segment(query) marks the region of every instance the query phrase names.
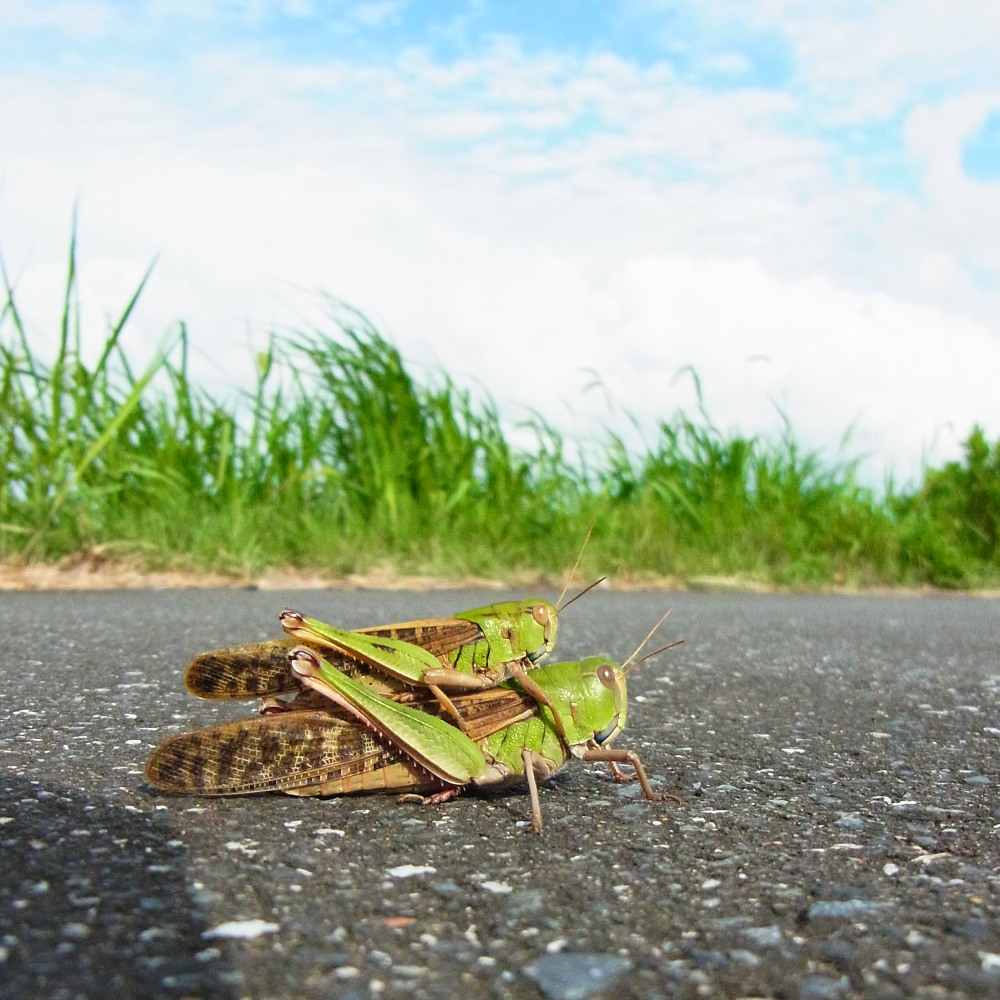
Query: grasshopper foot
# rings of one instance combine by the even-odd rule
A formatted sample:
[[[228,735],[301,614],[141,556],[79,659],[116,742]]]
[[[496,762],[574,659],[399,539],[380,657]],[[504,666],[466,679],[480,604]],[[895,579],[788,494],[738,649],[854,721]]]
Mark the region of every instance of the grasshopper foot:
[[[635,780],[636,776],[634,772],[625,772],[618,763],[614,761],[609,761],[609,767],[614,781],[621,784],[628,784]]]
[[[415,803],[425,805],[437,805],[448,801],[461,795],[461,788],[457,787],[453,787],[425,796],[414,793],[405,794],[399,797],[397,801],[400,803]]]
[[[656,802],[669,801],[679,806],[685,805],[684,800],[672,794],[656,791],[649,787],[645,787],[642,794],[647,801]],[[638,772],[630,773],[623,770],[618,763],[611,761],[609,765],[613,778],[618,783],[627,784],[636,779]]]

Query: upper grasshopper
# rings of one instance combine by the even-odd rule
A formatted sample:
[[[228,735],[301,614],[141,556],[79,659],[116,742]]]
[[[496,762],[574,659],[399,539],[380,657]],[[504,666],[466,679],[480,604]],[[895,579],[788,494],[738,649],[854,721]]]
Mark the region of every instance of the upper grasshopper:
[[[532,675],[547,697],[542,704],[509,684],[453,699],[465,722],[465,733],[429,711],[392,700],[336,669],[307,647],[298,646],[290,653],[291,667],[304,684],[337,706],[327,711],[295,711],[232,723],[169,738],[151,755],[146,772],[149,782],[164,790],[215,795],[280,790],[299,795],[330,795],[358,791],[433,792],[429,801],[444,801],[467,785],[490,786],[525,777],[531,794],[531,828],[540,831],[542,822],[536,780],[550,776],[570,758],[609,762],[616,780],[626,780],[618,765],[630,764],[647,800],[658,800],[635,752],[606,746],[625,726],[627,711],[626,670],[601,657],[537,668]],[[564,732],[555,722],[560,715],[566,723]]]
[[[436,667],[456,667],[470,673],[476,669],[499,671],[505,662],[527,657],[533,663],[551,651],[557,634],[559,609],[541,598],[477,608],[449,617],[404,622],[355,630],[358,635],[401,640],[423,648],[437,660]],[[303,643],[328,650],[328,643],[304,635],[301,639],[278,639],[236,646],[200,654],[189,664],[185,679],[189,692],[201,698],[232,700],[279,695],[298,691],[301,686],[289,666],[288,654],[294,645]],[[494,636],[505,638],[494,652],[490,645]],[[303,624],[325,628],[322,622],[302,618]],[[340,657],[327,656],[339,666],[351,671],[350,663],[340,664]],[[346,655],[348,661],[357,659]]]
[[[461,728],[465,726],[448,693],[486,689],[514,676],[523,690],[544,704],[550,704],[544,690],[527,674],[553,647],[557,633],[559,612],[586,590],[558,608],[544,599],[497,604],[464,612],[451,618],[418,621],[352,631],[338,629],[288,608],[279,616],[283,628],[297,641],[322,654],[331,664],[398,701],[406,697],[407,686],[427,687]],[[301,684],[287,662],[293,640],[275,641],[203,654],[191,663],[185,676],[189,691],[202,697],[227,698],[266,696],[300,690]],[[555,724],[565,736],[562,714],[555,712]]]
[[[208,699],[244,699],[298,692],[302,686],[289,667],[288,654],[297,641],[323,653],[327,660],[349,674],[359,674],[359,660],[378,671],[364,680],[389,695],[399,696],[402,685],[433,685],[439,690],[473,690],[491,686],[513,675],[523,678],[525,671],[541,661],[554,648],[561,611],[597,583],[562,604],[568,584],[556,605],[541,598],[493,604],[445,617],[365,628],[347,633],[289,610],[281,613],[282,626],[295,638],[240,645],[198,655],[188,667],[185,678],[189,693]],[[427,651],[429,657],[406,655],[395,643],[402,641]],[[583,554],[582,550],[570,575],[571,581]],[[430,680],[423,680],[428,671],[435,676]]]

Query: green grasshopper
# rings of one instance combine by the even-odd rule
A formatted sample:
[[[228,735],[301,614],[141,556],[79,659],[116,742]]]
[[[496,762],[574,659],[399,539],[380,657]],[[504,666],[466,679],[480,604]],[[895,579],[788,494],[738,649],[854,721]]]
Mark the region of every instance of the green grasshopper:
[[[440,802],[453,797],[468,785],[484,787],[506,784],[523,776],[529,785],[532,830],[540,831],[542,823],[536,780],[555,773],[569,758],[610,763],[615,780],[630,780],[619,765],[630,764],[647,801],[661,798],[650,785],[638,756],[632,751],[605,746],[624,728],[627,713],[626,680],[628,662],[621,668],[601,657],[537,668],[533,674],[552,707],[517,689],[513,683],[455,698],[454,704],[466,723],[464,732],[430,711],[392,700],[336,669],[307,647],[298,645],[290,654],[291,668],[305,685],[332,702],[331,710],[295,711],[236,722],[169,738],[149,757],[146,778],[156,787],[172,792],[221,795],[277,790],[297,795],[329,795],[365,791],[432,793],[421,801]],[[562,734],[555,722],[557,714],[568,720],[568,733]]]
[[[545,689],[527,673],[535,665],[530,656],[520,656],[510,627],[494,615],[484,619],[481,626],[486,638],[471,646],[460,648],[450,666],[443,667],[439,659],[422,647],[392,636],[381,636],[344,631],[306,617],[287,608],[280,615],[282,627],[294,637],[308,642],[308,648],[328,647],[341,657],[362,662],[399,682],[427,687],[461,730],[466,727],[463,718],[445,691],[471,691],[488,689],[509,678],[515,679],[522,690],[551,710],[556,728],[565,740],[570,740],[561,714],[554,706]],[[539,601],[531,608],[532,621],[542,618],[551,623],[553,637],[557,620],[557,610]],[[295,660],[290,656],[292,672],[309,687],[308,681],[295,670]]]
[[[559,607],[541,599],[490,605],[447,618],[416,621],[349,632],[335,628],[286,608],[278,618],[293,640],[277,640],[202,654],[187,669],[186,681],[189,692],[207,698],[267,697],[302,689],[288,663],[288,654],[296,640],[321,653],[341,670],[397,700],[406,699],[407,686],[427,687],[461,728],[465,725],[447,693],[487,689],[513,676],[524,690],[545,705],[548,695],[527,674],[554,646],[560,612],[598,583],[593,584]],[[565,729],[561,716],[556,713],[556,726]],[[361,663],[374,670],[364,671]]]
[[[358,635],[405,641],[424,649],[437,659],[436,668],[451,668],[461,659],[461,670],[502,668],[501,652],[491,655],[490,639],[499,632],[507,637],[505,651],[510,659],[528,658],[532,662],[542,659],[551,649],[556,637],[559,610],[548,601],[533,599],[526,601],[502,603],[475,609],[450,617],[404,622],[355,630]],[[200,654],[189,665],[185,678],[188,691],[195,696],[216,700],[236,700],[280,695],[299,691],[302,687],[289,667],[288,654],[295,645],[303,643],[328,651],[330,644],[303,636],[300,640],[288,638],[241,645]],[[339,656],[336,664],[349,672],[353,669],[348,662],[341,664]],[[325,628],[322,623],[299,618],[303,623]],[[346,655],[347,662],[356,659]]]
[[[288,653],[297,642],[317,650],[342,670],[353,675],[364,674],[358,665],[359,657],[377,672],[362,679],[392,697],[400,697],[405,685],[421,685],[428,670],[435,676],[436,697],[447,707],[442,688],[459,691],[489,687],[514,675],[523,679],[525,672],[549,654],[555,642],[560,614],[570,604],[598,584],[599,580],[563,604],[568,582],[556,604],[540,599],[495,604],[441,618],[419,620],[356,630],[343,649],[345,633],[290,611],[282,613],[282,624],[295,638],[240,645],[198,655],[189,665],[185,679],[189,693],[202,698],[228,700],[271,697],[301,691],[301,685],[289,667]],[[413,669],[409,673],[391,663],[398,648],[366,657],[376,640],[402,641],[422,648],[439,662],[424,657],[421,664],[408,657]],[[590,536],[589,530],[569,579],[573,579]],[[374,637],[367,641],[357,636]]]

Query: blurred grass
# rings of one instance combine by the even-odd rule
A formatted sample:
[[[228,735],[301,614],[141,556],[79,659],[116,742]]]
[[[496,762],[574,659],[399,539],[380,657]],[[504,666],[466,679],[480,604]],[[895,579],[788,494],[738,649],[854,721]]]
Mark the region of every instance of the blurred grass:
[[[427,385],[416,382],[397,351],[359,312],[332,309],[332,332],[314,330],[276,337],[258,359],[255,391],[225,403],[196,388],[188,376],[189,333],[182,324],[167,347],[137,376],[120,343],[148,275],[109,328],[97,363],[88,366],[81,355],[75,238],[70,247],[55,358],[46,363],[33,349],[6,270],[0,316],[0,468],[0,558],[49,562],[78,553],[137,559],[148,568],[179,568],[248,575],[285,565],[337,574],[387,567],[399,573],[468,574],[505,577],[524,572],[558,573],[571,564],[591,523],[595,529],[583,568],[586,575],[734,576],[783,586],[995,586],[1000,580],[1000,448],[975,427],[966,442],[964,460],[926,471],[920,488],[878,496],[856,482],[854,463],[830,464],[797,446],[791,426],[776,441],[722,433],[703,410],[662,420],[645,454],[637,454],[610,432],[572,460],[560,435],[536,415],[527,423],[535,441],[525,449],[511,446],[492,401],[479,402],[442,372]]]

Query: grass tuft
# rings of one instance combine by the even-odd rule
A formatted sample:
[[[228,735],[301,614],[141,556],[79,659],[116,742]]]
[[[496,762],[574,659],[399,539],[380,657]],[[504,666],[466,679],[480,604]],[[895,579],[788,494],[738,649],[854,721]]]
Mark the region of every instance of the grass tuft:
[[[635,454],[612,432],[589,444],[584,458],[570,458],[562,437],[537,414],[530,419],[533,447],[512,447],[492,401],[479,402],[442,372],[425,385],[414,378],[398,351],[357,311],[333,306],[330,329],[276,335],[258,360],[255,390],[233,402],[214,399],[190,382],[187,365],[189,334],[183,323],[142,374],[133,374],[122,346],[124,331],[148,279],[148,272],[109,330],[96,364],[81,357],[75,233],[70,245],[57,349],[49,362],[32,350],[12,283],[0,264],[4,299],[0,315],[0,558],[48,562],[79,553],[130,554],[149,568],[181,567],[247,575],[289,565],[331,573],[365,572],[385,566],[402,573],[508,576],[526,572],[558,573],[571,564],[590,524],[595,532],[583,566],[584,575],[736,576],[784,586],[869,585],[996,586],[1000,578],[1000,448],[975,427],[966,442],[964,460],[926,471],[920,488],[879,497],[857,483],[854,463],[831,464],[799,447],[789,426],[777,441],[720,432],[704,409],[663,419],[645,453]]]

